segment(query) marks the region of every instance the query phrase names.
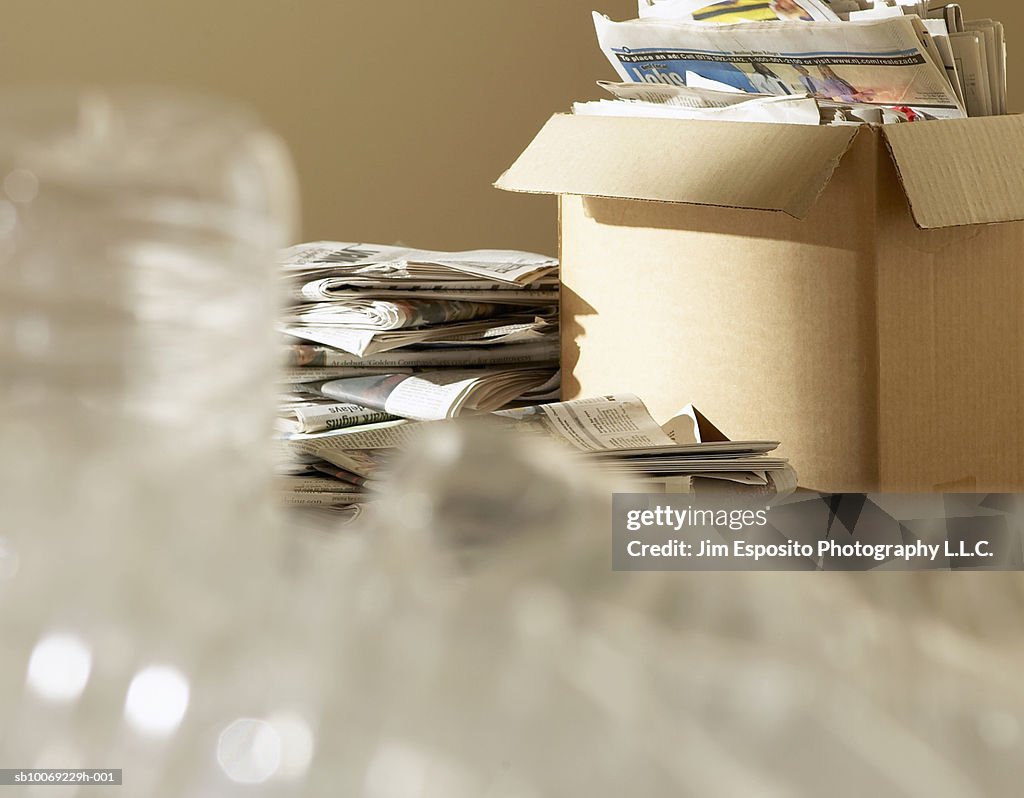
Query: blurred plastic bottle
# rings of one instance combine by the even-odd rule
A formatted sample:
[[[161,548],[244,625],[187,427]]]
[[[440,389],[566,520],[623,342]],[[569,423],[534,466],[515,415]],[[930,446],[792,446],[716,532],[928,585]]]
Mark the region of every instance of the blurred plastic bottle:
[[[260,623],[261,569],[271,568],[274,541],[269,434],[274,405],[276,250],[291,239],[297,206],[292,169],[285,148],[248,113],[215,100],[140,91],[6,94],[0,99],[0,476],[0,754],[19,767],[74,767],[79,757],[120,750],[128,731],[158,737],[178,724],[189,702],[188,673],[226,644],[225,628],[244,638]],[[89,766],[118,766],[105,757]],[[137,780],[135,795],[151,792]]]

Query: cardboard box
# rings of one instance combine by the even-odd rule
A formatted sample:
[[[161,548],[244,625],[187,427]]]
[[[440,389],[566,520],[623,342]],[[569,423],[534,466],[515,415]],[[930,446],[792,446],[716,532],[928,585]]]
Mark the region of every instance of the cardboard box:
[[[557,115],[496,184],[501,189],[560,195],[564,397],[634,391],[663,419],[692,401],[733,438],[779,439],[806,486],[827,491],[1024,491],[1024,222],[1024,118],[1012,116],[877,127],[821,127]]]

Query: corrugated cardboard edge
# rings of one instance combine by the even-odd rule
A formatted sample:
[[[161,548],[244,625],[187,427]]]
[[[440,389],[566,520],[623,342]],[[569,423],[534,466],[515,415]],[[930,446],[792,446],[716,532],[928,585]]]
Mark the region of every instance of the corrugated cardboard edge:
[[[883,127],[882,133],[916,226],[923,230],[950,228],[1024,221],[1024,121],[1024,117],[1014,115],[956,120],[941,120]]]
[[[863,127],[849,128],[853,131],[846,143],[845,147],[827,162],[823,166],[822,178],[818,189],[803,215],[795,217],[802,220],[817,203],[821,196],[831,183],[836,171],[843,160],[853,147],[858,137],[862,134]]]
[[[726,122],[578,117],[558,113],[550,119],[518,159],[494,184],[499,190],[541,194],[572,194],[596,197],[781,212],[802,220],[810,212],[859,134],[859,128],[835,128]],[[742,139],[752,150],[766,138],[789,147],[765,148],[768,158],[754,159],[757,174],[744,170],[750,163],[737,165],[736,172],[751,180],[735,180],[731,190],[725,190],[717,181],[707,154],[720,138]],[[658,173],[667,163],[677,172],[656,186]],[[646,146],[640,151],[634,142],[643,141]],[[683,149],[690,143],[698,152]]]

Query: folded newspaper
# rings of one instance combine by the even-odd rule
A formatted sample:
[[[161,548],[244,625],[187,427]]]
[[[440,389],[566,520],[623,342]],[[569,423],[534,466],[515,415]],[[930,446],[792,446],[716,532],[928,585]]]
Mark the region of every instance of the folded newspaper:
[[[652,18],[615,22],[595,12],[594,19],[600,47],[624,82],[711,87],[754,94],[811,97],[818,101],[911,109],[914,114],[934,118],[963,118],[967,113],[946,72],[942,57],[924,22],[918,16],[898,16],[862,22],[774,22],[713,25],[675,19]]]
[[[788,491],[795,488],[795,475],[785,459],[771,455],[779,443],[768,441],[730,442],[692,407],[686,408],[663,426],[658,425],[638,397],[620,394],[492,413],[484,419],[518,433],[545,437],[580,453],[581,457],[599,464],[604,469],[661,487],[680,477],[701,476],[744,486]],[[330,473],[351,484],[363,484],[380,476],[390,460],[387,452],[413,444],[429,422],[396,421],[338,430],[324,434],[294,437],[286,443],[297,454],[306,457],[312,471]]]
[[[295,320],[282,324],[281,331],[294,337],[359,356],[372,356],[415,345],[439,347],[491,347],[525,343],[541,343],[557,339],[558,330],[557,313],[545,311],[543,315],[528,313],[518,313],[482,319],[389,331],[378,331],[352,328],[342,324],[331,324],[328,317],[317,321]]]
[[[324,278],[302,284],[294,293],[296,299],[302,302],[319,303],[337,302],[409,300],[436,300],[440,296],[447,300],[508,305],[540,305],[558,303],[558,284],[535,283],[528,288],[512,288],[504,284],[453,282],[430,284],[387,286],[386,290],[378,284],[361,286],[352,284],[345,278]]]
[[[322,395],[311,395],[307,393],[295,393],[281,398],[279,405],[279,415],[277,426],[279,430],[288,434],[307,434],[396,420],[399,418],[385,412],[350,403],[342,403]]]
[[[487,412],[499,409],[518,399],[528,398],[538,391],[544,396],[558,388],[557,372],[551,369],[517,368],[476,370],[451,369],[410,374],[401,373],[379,376],[350,377],[326,382],[319,386],[319,391],[326,397],[404,418],[423,420],[451,419],[468,412]]]
[[[795,95],[750,94],[731,89],[727,91],[692,86],[646,83],[617,83],[598,80],[598,85],[617,99],[574,104],[574,114],[625,116],[652,118],[707,119],[712,120],[814,125],[827,124],[890,124],[910,121],[908,113],[894,108],[857,103],[842,103]]]
[[[477,347],[498,349],[512,344],[552,342],[556,337],[558,292],[557,260],[531,253],[502,250],[478,250],[448,253],[389,246],[335,242],[316,242],[295,246],[283,253],[282,272],[295,301],[280,324],[284,333],[342,354],[365,358],[411,347],[428,348],[455,347],[464,352]],[[449,354],[446,365],[465,365]],[[480,356],[467,356],[466,361],[479,362]],[[421,364],[430,365],[428,356],[421,355]]]
[[[626,102],[607,100],[574,104],[573,111],[576,115],[588,115],[680,119],[708,119],[722,121],[758,122],[776,124],[793,124],[817,126],[822,124],[821,108],[815,99],[806,97],[764,97],[756,96],[736,104],[720,107],[696,109],[657,101],[652,102],[633,100]]]
[[[369,368],[348,366],[334,367],[325,367],[305,366],[303,367],[287,367],[280,371],[278,377],[279,383],[297,387],[314,383],[320,383],[327,380],[338,379],[349,377],[386,374],[396,373],[397,368]],[[412,373],[412,369],[403,369],[408,373]]]
[[[345,483],[327,476],[295,475],[280,478],[277,486],[279,499],[287,506],[330,506],[359,504],[367,501],[369,497],[365,492],[355,485]]]
[[[461,367],[540,364],[557,367],[560,353],[560,343],[555,335],[549,335],[534,341],[497,346],[410,347],[377,355],[361,357],[332,347],[315,344],[290,344],[285,347],[285,365],[295,369],[310,370],[330,368],[377,369],[391,370],[396,368]]]
[[[555,272],[558,260],[532,253],[500,250],[479,250],[460,252],[443,252],[361,243],[321,241],[297,245],[284,252],[282,266],[286,276],[343,277],[372,283],[385,281],[406,282],[462,279],[471,276],[513,285],[527,285]]]
[[[330,509],[364,500],[366,485],[386,463],[388,448],[337,453],[329,462],[296,449],[347,431],[364,436],[409,422],[398,419],[433,420],[557,400],[560,388],[558,321],[559,285],[556,260],[532,253],[497,250],[438,252],[401,247],[326,241],[296,246],[282,254],[281,276],[293,299],[278,328],[286,335],[278,427],[281,437],[281,493],[286,505]]]
[[[410,299],[398,298],[380,299],[368,298],[339,301],[294,307],[285,320],[293,323],[329,324],[342,326],[355,330],[399,330],[495,317],[509,310],[506,306],[490,303],[470,302],[447,299]]]

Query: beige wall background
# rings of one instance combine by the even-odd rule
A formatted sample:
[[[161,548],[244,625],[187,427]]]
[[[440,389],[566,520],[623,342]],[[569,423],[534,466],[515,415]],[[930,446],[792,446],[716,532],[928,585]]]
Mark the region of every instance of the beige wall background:
[[[0,62],[0,86],[39,83],[160,84],[218,94],[248,102],[289,143],[302,184],[304,237],[403,243],[430,248],[516,247],[554,253],[557,239],[555,203],[551,198],[510,195],[491,188],[492,181],[508,166],[552,112],[566,110],[572,101],[600,95],[593,82],[614,75],[597,48],[589,13],[595,7],[614,18],[635,17],[635,0],[552,0],[249,0],[51,0],[5,4]],[[960,0],[969,16],[1001,18],[1009,33],[1012,108],[1024,100],[1024,4],[1007,0]]]

